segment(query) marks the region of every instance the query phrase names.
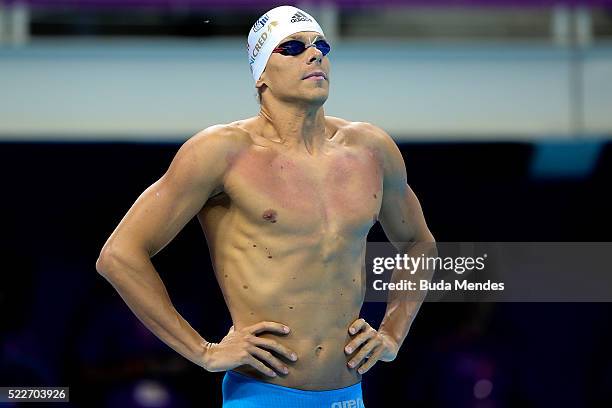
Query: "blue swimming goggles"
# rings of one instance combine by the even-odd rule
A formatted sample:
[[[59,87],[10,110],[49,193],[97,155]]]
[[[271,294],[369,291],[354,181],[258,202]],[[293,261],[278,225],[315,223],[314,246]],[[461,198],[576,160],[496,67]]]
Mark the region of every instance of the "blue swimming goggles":
[[[322,54],[324,56],[330,52],[331,48],[330,44],[326,40],[321,39],[311,44],[307,45],[303,42],[298,40],[291,40],[283,43],[276,47],[272,52],[275,53],[279,53],[282,55],[294,56],[298,55],[302,53],[308,48],[313,46],[319,50]]]

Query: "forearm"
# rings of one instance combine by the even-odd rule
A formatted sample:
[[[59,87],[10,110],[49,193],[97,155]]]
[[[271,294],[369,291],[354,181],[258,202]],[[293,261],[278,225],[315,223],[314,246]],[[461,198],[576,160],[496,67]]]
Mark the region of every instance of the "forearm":
[[[195,364],[202,365],[202,356],[205,349],[206,342],[176,310],[171,301],[164,285],[147,253],[128,256],[108,255],[97,263],[97,270],[110,282],[132,311],[148,329],[170,347]]]
[[[427,291],[418,290],[418,283],[416,291],[389,291],[386,312],[378,331],[383,334],[388,335],[397,344],[398,350],[404,341],[426,295]],[[412,258],[427,257],[433,257],[437,256],[437,251],[435,243],[429,242],[422,242],[407,246],[400,247],[400,254],[405,254]],[[407,279],[414,282],[424,279],[430,281],[433,275],[433,271],[427,270],[421,266],[415,270],[413,274],[406,270],[394,270],[391,280],[393,282],[399,282],[403,279]]]

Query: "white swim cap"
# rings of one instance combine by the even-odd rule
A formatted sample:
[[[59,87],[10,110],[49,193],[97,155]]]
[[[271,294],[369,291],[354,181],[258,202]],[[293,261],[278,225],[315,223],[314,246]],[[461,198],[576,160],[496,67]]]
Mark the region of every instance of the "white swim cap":
[[[321,28],[314,18],[304,11],[292,6],[280,6],[270,10],[258,19],[249,32],[247,48],[250,68],[255,82],[259,79],[270,57],[274,48],[279,44],[281,40],[288,36],[298,32],[309,31],[317,32],[324,36]]]

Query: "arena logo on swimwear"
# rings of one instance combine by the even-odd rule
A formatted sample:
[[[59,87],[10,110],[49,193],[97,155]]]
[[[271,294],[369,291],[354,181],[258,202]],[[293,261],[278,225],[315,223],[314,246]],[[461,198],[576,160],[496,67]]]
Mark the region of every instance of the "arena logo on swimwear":
[[[357,399],[346,400],[332,403],[330,408],[365,408],[363,401],[361,398],[355,398]]]
[[[307,22],[312,22],[312,19],[311,19],[306,15],[304,13],[297,11],[292,17],[290,21],[291,23],[302,22],[309,21]]]
[[[262,28],[264,27],[266,23],[269,19],[269,16],[266,14],[262,17],[254,24],[252,28],[253,32],[257,32]]]
[[[250,57],[249,63],[251,66],[251,71],[253,71],[252,66],[255,62],[255,60],[261,49],[265,43],[269,36],[269,33],[278,25],[278,21],[271,21],[266,32],[265,30],[260,36],[256,44],[255,45]]]

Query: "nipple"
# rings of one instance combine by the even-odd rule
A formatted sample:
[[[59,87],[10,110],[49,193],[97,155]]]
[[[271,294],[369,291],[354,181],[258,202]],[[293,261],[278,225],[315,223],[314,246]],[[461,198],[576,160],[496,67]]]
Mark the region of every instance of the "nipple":
[[[263,219],[272,223],[276,223],[277,221],[277,212],[273,209],[268,209],[263,212],[262,217]]]

